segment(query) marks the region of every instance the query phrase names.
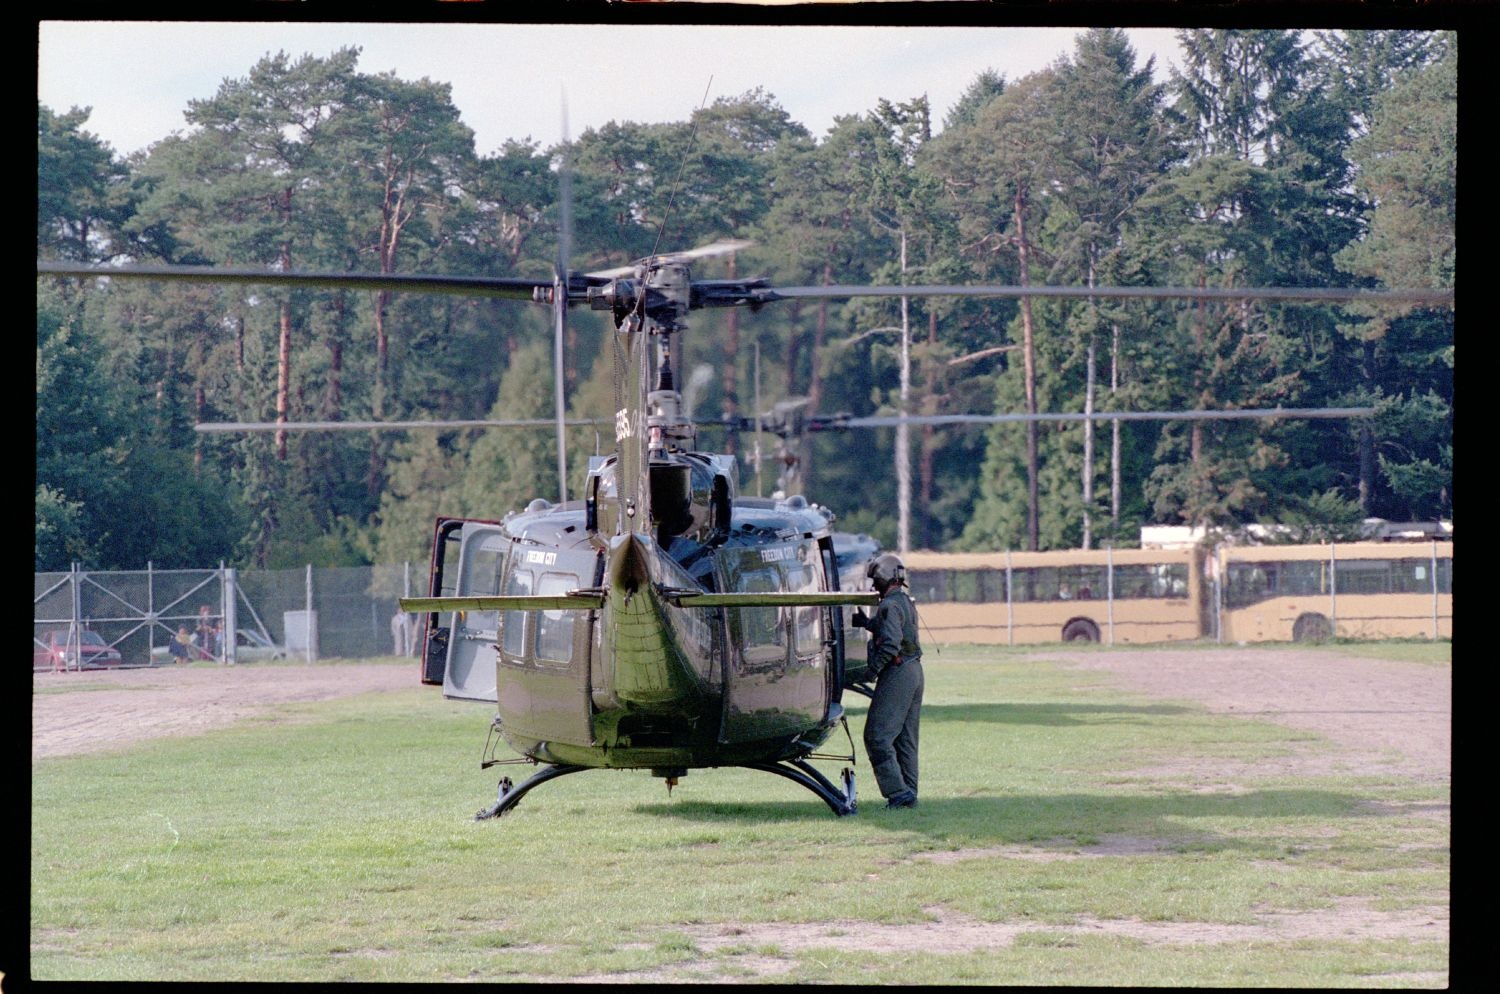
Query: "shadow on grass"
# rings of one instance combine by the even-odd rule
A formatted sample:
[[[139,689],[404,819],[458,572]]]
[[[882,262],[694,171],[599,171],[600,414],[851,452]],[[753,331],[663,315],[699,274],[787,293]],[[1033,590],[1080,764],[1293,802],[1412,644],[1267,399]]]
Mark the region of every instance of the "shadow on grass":
[[[923,723],[965,722],[1019,725],[1060,726],[1096,723],[1101,720],[1177,716],[1201,713],[1200,709],[1185,706],[1164,704],[1138,705],[1063,702],[1065,703],[983,704],[955,704],[923,705],[921,715]]]
[[[720,803],[704,800],[636,804],[633,809],[639,813],[696,822],[746,824],[797,821],[827,821],[830,827],[857,824],[904,834],[923,833],[938,841],[974,846],[1033,843],[1040,839],[1096,838],[1103,835],[1126,834],[1182,841],[1193,849],[1259,847],[1264,843],[1192,829],[1192,819],[1320,818],[1326,819],[1375,817],[1362,795],[1329,790],[1266,789],[1230,795],[1182,793],[1146,796],[1077,793],[974,797],[924,798],[916,809],[887,810],[879,795],[861,799],[861,809],[853,818],[838,819],[821,802],[796,800]]]

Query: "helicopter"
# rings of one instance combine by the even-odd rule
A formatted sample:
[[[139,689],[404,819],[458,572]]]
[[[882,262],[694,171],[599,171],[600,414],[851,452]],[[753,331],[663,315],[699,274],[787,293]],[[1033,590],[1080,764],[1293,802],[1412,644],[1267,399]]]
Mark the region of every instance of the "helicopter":
[[[37,274],[483,295],[545,304],[553,310],[557,363],[569,307],[607,312],[614,326],[618,406],[603,422],[612,428],[614,452],[590,457],[580,497],[568,499],[564,476],[562,376],[556,376],[560,490],[558,502],[541,497],[499,519],[439,518],[434,527],[428,595],[400,599],[401,609],[425,616],[419,679],[453,698],[494,704],[480,768],[526,763],[541,767],[520,784],[502,776],[495,801],[475,818],[507,815],[530,790],[560,777],[597,769],[646,770],[672,788],[691,770],[736,767],[774,774],[808,789],[840,817],[857,813],[853,742],[842,701],[844,692],[871,693],[842,611],[879,600],[862,582],[862,565],[879,550],[873,540],[836,531],[836,513],[799,495],[755,498],[740,493],[736,456],[694,448],[698,425],[685,411],[673,357],[692,310],[741,306],[753,311],[780,300],[861,297],[1121,297],[1452,302],[1452,291],[1297,288],[1085,287],[942,285],[774,287],[767,278],[694,279],[693,263],[749,244],[730,241],[676,253],[655,254],[618,269],[581,274],[568,268],[565,219],[553,279],[305,272],[162,265],[97,266],[39,260]],[[900,424],[1163,417],[1347,417],[1369,409],[1161,412],[871,418],[808,415],[793,403],[774,412],[771,427],[793,451],[802,432]],[[230,431],[451,427],[451,422],[275,423],[198,425],[200,431]],[[848,753],[817,753],[839,727],[849,739]],[[845,762],[836,783],[809,762],[813,758]],[[521,758],[494,758],[501,740]],[[750,431],[749,419],[730,426]]]

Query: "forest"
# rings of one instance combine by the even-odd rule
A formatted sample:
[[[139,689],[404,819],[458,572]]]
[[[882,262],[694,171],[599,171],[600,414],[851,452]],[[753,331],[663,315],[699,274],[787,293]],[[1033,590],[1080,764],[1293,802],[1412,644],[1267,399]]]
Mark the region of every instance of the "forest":
[[[1452,288],[1456,258],[1457,35],[1422,31],[1181,30],[1182,64],[1160,83],[1118,29],[1099,28],[1046,70],[1014,79],[991,67],[948,109],[898,93],[814,136],[762,89],[712,100],[677,123],[613,122],[552,148],[521,139],[481,156],[444,83],[361,72],[356,47],[323,56],[271,54],[186,109],[188,127],[124,158],[88,131],[89,109],[39,107],[37,257],[94,263],[129,262],[356,272],[552,277],[568,166],[572,268],[588,272],[732,237],[754,244],[695,266],[694,277],[768,276],[774,285],[991,283],[1073,286]],[[1115,421],[923,426],[911,430],[909,531],[899,535],[893,428],[810,433],[799,446],[795,489],[835,510],[839,530],[871,534],[885,547],[969,550],[1135,546],[1142,524],[1283,524],[1300,537],[1346,538],[1364,518],[1452,519],[1453,307],[1205,299],[910,299],[906,317],[911,347],[903,401],[900,300],[863,299],[696,312],[674,358],[694,417],[743,416],[795,397],[811,412],[861,415],[1371,407],[1373,416],[1341,419]],[[193,425],[213,421],[544,419],[553,417],[552,327],[547,306],[469,297],[38,277],[35,568],[291,567],[426,562],[436,515],[498,518],[539,496],[557,499],[557,455],[552,430],[204,434]],[[568,418],[597,418],[615,409],[609,323],[575,307],[563,353]],[[777,437],[701,427],[698,448],[737,453],[744,494],[777,488]],[[571,487],[613,437],[575,426],[566,442]]]

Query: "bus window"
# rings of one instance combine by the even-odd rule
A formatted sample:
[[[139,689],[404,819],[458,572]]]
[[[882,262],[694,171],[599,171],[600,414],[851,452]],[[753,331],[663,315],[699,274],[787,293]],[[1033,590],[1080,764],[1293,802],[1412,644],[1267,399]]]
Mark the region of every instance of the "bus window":
[[[979,571],[964,569],[951,571],[949,575],[949,600],[968,603],[977,603],[983,600],[980,587]]]
[[[1226,604],[1231,607],[1247,606],[1275,597],[1307,596],[1327,593],[1327,562],[1320,560],[1290,560],[1281,562],[1229,563],[1226,585]]]
[[[1337,560],[1337,594],[1422,593],[1430,593],[1433,588],[1432,563],[1430,558],[1387,560]],[[1451,560],[1446,560],[1449,566],[1451,575]]]
[[[525,642],[524,623],[527,612],[515,610],[503,612],[503,640],[502,645],[504,654],[518,659],[525,654]],[[533,588],[533,576],[529,570],[517,568],[513,571],[505,591],[506,595],[531,595]]]
[[[1013,570],[1013,599],[1018,602],[1031,602],[1085,599],[1104,599],[1107,593],[1106,578],[1106,567],[1102,565],[1076,565],[1078,566],[1021,568]]]
[[[1453,566],[1453,558],[1438,558],[1437,563],[1437,580],[1438,592],[1442,594],[1451,594],[1453,590],[1452,582]]]
[[[1017,602],[1049,601],[1058,599],[1059,589],[1055,568],[1048,567],[1016,568],[1012,573],[1012,599]]]
[[[951,594],[948,580],[955,570],[910,570],[908,574],[908,590],[912,597],[922,603],[956,600]]]
[[[1114,572],[1114,596],[1118,599],[1153,599],[1184,598],[1188,596],[1188,567],[1184,564],[1161,563],[1157,564],[1129,564],[1116,566]]]
[[[1383,560],[1349,560],[1337,562],[1335,590],[1339,594],[1378,594],[1392,592],[1391,579],[1391,562]]]
[[[1103,565],[1078,565],[1067,567],[1062,567],[1059,571],[1062,583],[1068,584],[1075,598],[1081,600],[1096,599],[1104,599],[1108,594],[1107,577],[1107,567]]]

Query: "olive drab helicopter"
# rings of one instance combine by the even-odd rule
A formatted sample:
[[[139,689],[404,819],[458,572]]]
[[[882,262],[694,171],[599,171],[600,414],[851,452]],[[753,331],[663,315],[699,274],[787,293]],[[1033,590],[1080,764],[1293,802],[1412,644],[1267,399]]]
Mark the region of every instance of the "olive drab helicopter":
[[[445,696],[495,705],[481,766],[523,762],[541,767],[520,785],[502,777],[497,800],[476,817],[504,815],[531,789],[556,778],[593,769],[648,770],[671,788],[690,770],[734,766],[771,773],[805,787],[841,816],[857,812],[853,745],[842,703],[844,691],[870,692],[843,609],[878,600],[862,583],[862,564],[878,551],[873,539],[835,531],[835,512],[802,496],[753,497],[740,494],[736,456],[694,449],[697,423],[685,413],[673,348],[695,309],[725,307],[759,308],[786,299],[863,297],[1016,297],[1337,300],[1371,299],[1451,305],[1452,291],[1384,291],[1284,287],[1243,289],[933,285],[772,287],[767,279],[694,279],[694,261],[744,247],[743,241],[650,256],[621,269],[581,274],[568,267],[565,181],[558,260],[552,279],[322,273],[183,266],[100,266],[38,261],[38,274],[477,295],[538,302],[553,308],[558,364],[568,308],[585,307],[610,314],[619,404],[603,418],[614,451],[591,457],[579,498],[542,499],[496,519],[441,518],[436,522],[428,596],[401,599],[402,609],[426,616],[420,681],[442,686]],[[966,415],[858,418],[807,414],[794,405],[780,410],[772,428],[792,443],[803,431],[926,423],[1174,417],[1348,417],[1369,409]],[[305,423],[198,425],[200,430],[266,431],[444,427],[491,422]],[[840,727],[848,738],[847,752],[817,753]],[[812,765],[812,758],[844,762],[836,783]],[[559,469],[562,474],[562,376],[557,376]],[[498,738],[520,754],[518,759],[495,759]]]

